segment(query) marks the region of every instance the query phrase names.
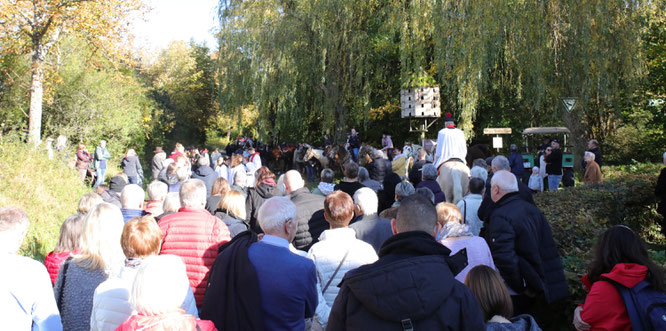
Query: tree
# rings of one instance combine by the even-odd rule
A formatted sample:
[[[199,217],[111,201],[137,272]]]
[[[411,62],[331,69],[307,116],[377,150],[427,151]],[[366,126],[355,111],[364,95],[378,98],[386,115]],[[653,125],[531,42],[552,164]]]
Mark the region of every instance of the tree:
[[[146,65],[144,72],[144,76],[160,109],[160,115],[153,119],[153,130],[163,133],[166,140],[188,144],[203,144],[206,140],[206,131],[217,111],[217,85],[214,78],[215,71],[214,64],[207,47],[180,41],[175,41],[162,51],[152,64]]]
[[[72,143],[83,142],[93,147],[102,139],[107,140],[115,156],[119,156],[129,148],[134,148],[140,153],[144,142],[151,132],[149,124],[155,108],[148,89],[141,85],[134,70],[124,68],[116,69],[110,61],[101,60],[94,66],[87,64],[87,60],[95,53],[85,41],[67,37],[60,42],[58,47],[46,58],[57,71],[58,82],[52,86],[51,101],[44,104],[43,135],[55,137],[61,134],[66,135]]]
[[[49,52],[60,39],[61,35],[71,33],[86,41],[96,50],[108,58],[118,61],[129,59],[122,46],[128,37],[129,21],[132,14],[146,10],[141,0],[1,0],[0,6],[0,57],[12,54],[31,54],[31,75],[29,123],[29,140],[37,145],[41,138],[42,106],[44,93],[45,59]]]
[[[566,124],[572,128],[576,155],[580,155],[587,138],[602,140],[616,129],[617,119],[621,112],[637,102],[635,93],[645,75],[645,58],[641,38],[648,16],[663,17],[664,1],[620,0],[597,1],[593,0],[519,1],[493,0],[392,1],[346,1],[267,0],[261,1],[221,0],[220,5],[220,45],[221,107],[235,111],[253,103],[266,118],[274,118],[275,129],[288,133],[291,139],[311,139],[326,128],[336,129],[338,140],[348,127],[361,125],[375,135],[385,128],[386,120],[402,130],[393,133],[406,137],[407,122],[398,120],[399,88],[423,71],[441,86],[443,111],[454,113],[460,126],[471,140],[480,130],[479,123],[511,125],[518,132],[527,126],[550,126]],[[568,114],[562,106],[561,97],[575,96],[579,101],[573,114]]]

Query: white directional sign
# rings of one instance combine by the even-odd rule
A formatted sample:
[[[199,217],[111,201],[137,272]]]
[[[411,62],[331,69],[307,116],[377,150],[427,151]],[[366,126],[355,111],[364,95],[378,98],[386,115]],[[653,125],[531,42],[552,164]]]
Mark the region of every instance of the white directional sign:
[[[493,148],[499,149],[503,148],[503,144],[502,137],[493,137]]]
[[[568,97],[570,98],[562,98],[562,101],[566,109],[569,113],[571,113],[576,103],[576,99],[574,98]]]

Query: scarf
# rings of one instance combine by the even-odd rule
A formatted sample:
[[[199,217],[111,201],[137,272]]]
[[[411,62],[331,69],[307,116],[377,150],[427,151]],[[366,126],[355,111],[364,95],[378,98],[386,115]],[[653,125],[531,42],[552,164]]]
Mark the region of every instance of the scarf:
[[[323,194],[327,196],[328,195],[334,191],[335,184],[332,183],[320,182],[318,186],[318,188]]]
[[[470,226],[456,222],[447,222],[441,230],[439,231],[437,241],[443,240],[449,237],[454,237],[473,236],[468,227]]]
[[[275,179],[268,177],[270,178],[267,178],[263,179],[261,183],[271,186],[276,186],[276,184],[274,180]]]

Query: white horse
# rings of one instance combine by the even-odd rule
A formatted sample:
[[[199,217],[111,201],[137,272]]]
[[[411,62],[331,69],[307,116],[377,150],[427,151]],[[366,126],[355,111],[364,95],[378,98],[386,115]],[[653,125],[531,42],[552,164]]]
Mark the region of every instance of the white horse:
[[[449,159],[440,166],[437,181],[445,195],[446,201],[455,204],[462,200],[464,193],[467,192],[468,188],[470,173],[470,169],[461,161],[457,159]]]
[[[329,162],[329,161],[328,157],[324,155],[324,151],[320,149],[316,149],[309,145],[305,153],[304,160],[306,162],[313,158],[315,158],[320,163],[322,168],[328,168]]]
[[[415,161],[417,158],[419,150],[423,149],[423,147],[417,144],[406,142],[404,146],[402,151],[405,156],[408,157],[412,157]]]

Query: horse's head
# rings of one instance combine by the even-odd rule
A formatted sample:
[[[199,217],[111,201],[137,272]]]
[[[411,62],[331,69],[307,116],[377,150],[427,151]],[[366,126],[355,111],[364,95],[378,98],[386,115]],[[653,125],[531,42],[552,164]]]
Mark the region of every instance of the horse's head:
[[[304,153],[304,158],[303,156],[304,161],[309,161],[313,156],[314,158],[314,152],[313,148],[309,145],[305,145],[307,146]]]

